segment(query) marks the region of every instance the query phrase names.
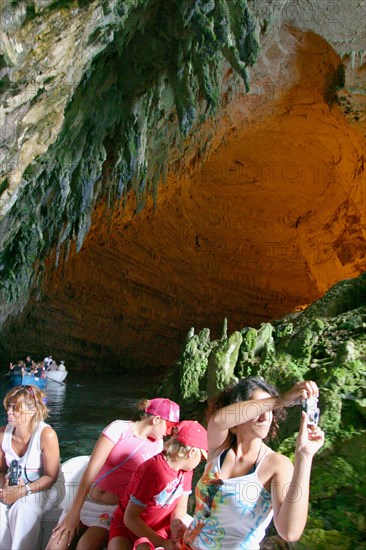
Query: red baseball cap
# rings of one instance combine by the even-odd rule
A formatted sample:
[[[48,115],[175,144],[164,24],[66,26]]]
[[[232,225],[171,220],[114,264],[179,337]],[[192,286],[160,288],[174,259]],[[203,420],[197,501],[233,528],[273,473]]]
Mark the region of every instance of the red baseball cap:
[[[179,423],[180,408],[178,404],[166,398],[155,398],[150,400],[148,405],[144,410],[149,414],[158,416],[175,424]]]
[[[205,428],[200,424],[196,421],[187,420],[179,423],[178,427],[178,431],[176,435],[176,439],[182,443],[182,444],[200,449],[203,456],[207,459],[208,444],[207,437],[207,432]]]

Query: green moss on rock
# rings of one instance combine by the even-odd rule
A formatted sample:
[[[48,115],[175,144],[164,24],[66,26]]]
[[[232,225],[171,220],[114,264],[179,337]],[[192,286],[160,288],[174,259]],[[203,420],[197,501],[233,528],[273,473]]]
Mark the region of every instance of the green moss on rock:
[[[326,432],[326,442],[320,453],[315,456],[311,483],[310,514],[307,527],[300,541],[292,546],[311,550],[322,548],[327,549],[362,548],[366,533],[366,523],[364,519],[366,496],[363,480],[365,455],[366,347],[366,292],[359,292],[364,287],[366,278],[365,272],[358,278],[341,282],[329,290],[324,297],[310,306],[301,314],[263,325],[257,330],[249,326],[210,344],[205,331],[205,356],[202,362],[202,353],[196,341],[187,340],[189,378],[196,393],[195,371],[200,381],[200,394],[202,398],[205,383],[208,396],[212,397],[237,377],[260,375],[283,391],[300,379],[313,379],[320,387],[320,425]],[[277,449],[293,459],[296,435],[300,420],[299,407],[288,410],[288,420],[281,432]],[[270,538],[266,547],[276,547],[276,538]],[[184,360],[180,366],[181,372],[185,372]]]
[[[210,337],[210,331],[204,328],[198,335],[190,334],[188,338],[182,355],[178,364],[180,368],[180,378],[179,383],[181,399],[189,401],[201,399],[202,391],[206,389],[201,387],[201,382],[206,373],[208,362],[208,358],[211,350]]]
[[[56,139],[46,152],[30,165],[17,192],[17,199],[0,224],[2,243],[0,255],[0,301],[25,302],[33,279],[43,258],[54,248],[74,240],[79,250],[90,227],[92,213],[98,201],[103,200],[111,207],[131,190],[135,193],[138,212],[144,205],[148,195],[156,196],[158,183],[166,173],[170,155],[173,151],[177,154],[189,133],[217,108],[220,103],[224,61],[229,62],[249,87],[247,67],[255,62],[259,46],[255,20],[248,8],[246,0],[218,0],[211,2],[184,0],[134,0],[128,3],[121,0],[94,3],[101,19],[89,39],[88,47],[95,44],[96,55],[89,63],[64,112],[64,123]],[[4,32],[22,28],[24,41],[39,35],[37,47],[32,50],[34,59],[45,54],[42,48],[49,47],[49,42],[41,40],[43,36],[52,36],[55,13],[59,16],[59,25],[67,27],[68,18],[81,19],[92,9],[92,2],[46,2],[34,11],[32,1],[26,4],[32,12],[32,22],[27,18],[26,9],[20,10],[13,2],[6,5]],[[55,111],[68,94],[60,84],[58,94],[52,95]],[[48,78],[32,100],[36,105],[56,74]],[[21,56],[12,62],[21,63]]]
[[[207,374],[207,391],[208,397],[212,397],[219,391],[223,389],[235,379],[234,372],[237,361],[242,340],[242,336],[240,332],[235,332],[226,339],[222,339],[214,348],[210,354],[208,361]]]
[[[349,550],[353,548],[352,543],[346,535],[341,533],[336,530],[327,530],[320,528],[315,528],[311,529],[306,529],[300,541],[292,545],[293,549],[300,550]]]

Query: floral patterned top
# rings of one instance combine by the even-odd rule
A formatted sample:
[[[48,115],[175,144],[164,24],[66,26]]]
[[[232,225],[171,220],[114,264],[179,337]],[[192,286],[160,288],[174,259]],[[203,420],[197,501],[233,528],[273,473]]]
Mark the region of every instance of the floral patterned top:
[[[222,480],[220,476],[220,465],[223,461],[221,456],[228,451],[224,451],[208,464],[204,473],[196,487],[196,507],[194,519],[184,535],[184,542],[187,547],[193,550],[203,549],[216,550],[257,550],[273,515],[271,494],[263,487],[258,478],[258,468],[266,453],[251,471],[243,476]]]

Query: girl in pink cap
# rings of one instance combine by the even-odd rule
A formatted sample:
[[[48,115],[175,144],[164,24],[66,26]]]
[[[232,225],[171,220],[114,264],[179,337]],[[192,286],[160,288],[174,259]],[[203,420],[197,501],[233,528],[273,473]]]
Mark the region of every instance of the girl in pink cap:
[[[76,549],[99,550],[105,547],[108,541],[110,520],[118,503],[119,499],[123,497],[133,473],[140,464],[162,451],[163,445],[163,437],[170,434],[173,426],[179,423],[179,406],[173,401],[163,398],[142,401],[138,406],[139,418],[136,422],[117,420],[113,422],[104,429],[97,442],[92,453],[88,466],[81,480],[74,500],[70,507],[64,510],[58,524],[54,530],[46,550],[66,550],[74,540],[80,536]]]

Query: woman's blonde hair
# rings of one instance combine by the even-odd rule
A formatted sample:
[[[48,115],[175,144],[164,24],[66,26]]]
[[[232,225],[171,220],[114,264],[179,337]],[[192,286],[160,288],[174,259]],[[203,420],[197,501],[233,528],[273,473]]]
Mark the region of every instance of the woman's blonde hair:
[[[7,393],[2,403],[7,411],[10,403],[15,401],[16,405],[16,410],[20,410],[20,399],[24,402],[27,407],[32,408],[36,407],[35,417],[36,423],[47,418],[49,411],[45,403],[46,399],[45,393],[35,386],[27,385],[23,385],[15,387]]]

